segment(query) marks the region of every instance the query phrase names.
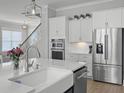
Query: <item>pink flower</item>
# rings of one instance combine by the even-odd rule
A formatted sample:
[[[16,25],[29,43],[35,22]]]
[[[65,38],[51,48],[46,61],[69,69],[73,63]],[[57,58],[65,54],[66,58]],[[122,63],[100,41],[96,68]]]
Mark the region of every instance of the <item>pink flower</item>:
[[[14,55],[18,57],[21,57],[19,56],[23,54],[23,52],[20,48],[16,47],[16,50],[14,47],[13,49],[8,51],[7,54],[9,56]]]
[[[23,54],[23,52],[20,48],[16,47],[16,49],[14,51],[17,56],[19,56]]]

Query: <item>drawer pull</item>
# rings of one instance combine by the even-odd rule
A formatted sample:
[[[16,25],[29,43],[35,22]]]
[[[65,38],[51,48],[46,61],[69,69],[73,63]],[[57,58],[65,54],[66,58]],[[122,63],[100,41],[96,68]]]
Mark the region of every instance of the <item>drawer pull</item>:
[[[87,72],[84,72],[84,73],[77,77],[77,79],[81,79],[81,78],[86,76]]]

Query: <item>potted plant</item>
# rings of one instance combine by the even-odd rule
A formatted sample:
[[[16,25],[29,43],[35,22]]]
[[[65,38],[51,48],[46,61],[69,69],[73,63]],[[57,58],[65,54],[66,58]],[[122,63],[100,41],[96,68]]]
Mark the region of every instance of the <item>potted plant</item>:
[[[19,68],[19,59],[20,61],[19,57],[23,54],[24,54],[21,48],[15,47],[17,48],[12,48],[14,49],[10,50],[7,52],[7,56],[9,56],[11,60],[12,60],[14,64],[14,68],[15,70]]]

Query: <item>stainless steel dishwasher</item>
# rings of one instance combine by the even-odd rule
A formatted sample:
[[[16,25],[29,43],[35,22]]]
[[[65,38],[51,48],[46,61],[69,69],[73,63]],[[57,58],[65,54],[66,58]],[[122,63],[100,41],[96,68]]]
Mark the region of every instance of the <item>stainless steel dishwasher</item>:
[[[74,93],[87,93],[87,66],[86,68],[85,66],[75,71],[74,72],[74,88],[73,86],[74,90]]]

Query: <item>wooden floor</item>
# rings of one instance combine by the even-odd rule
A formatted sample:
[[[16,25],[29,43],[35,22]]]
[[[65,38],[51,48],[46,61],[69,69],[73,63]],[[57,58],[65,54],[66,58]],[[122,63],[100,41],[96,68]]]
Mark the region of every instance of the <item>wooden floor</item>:
[[[92,80],[88,80],[87,93],[124,93],[124,86],[122,86],[110,84],[98,82]]]

